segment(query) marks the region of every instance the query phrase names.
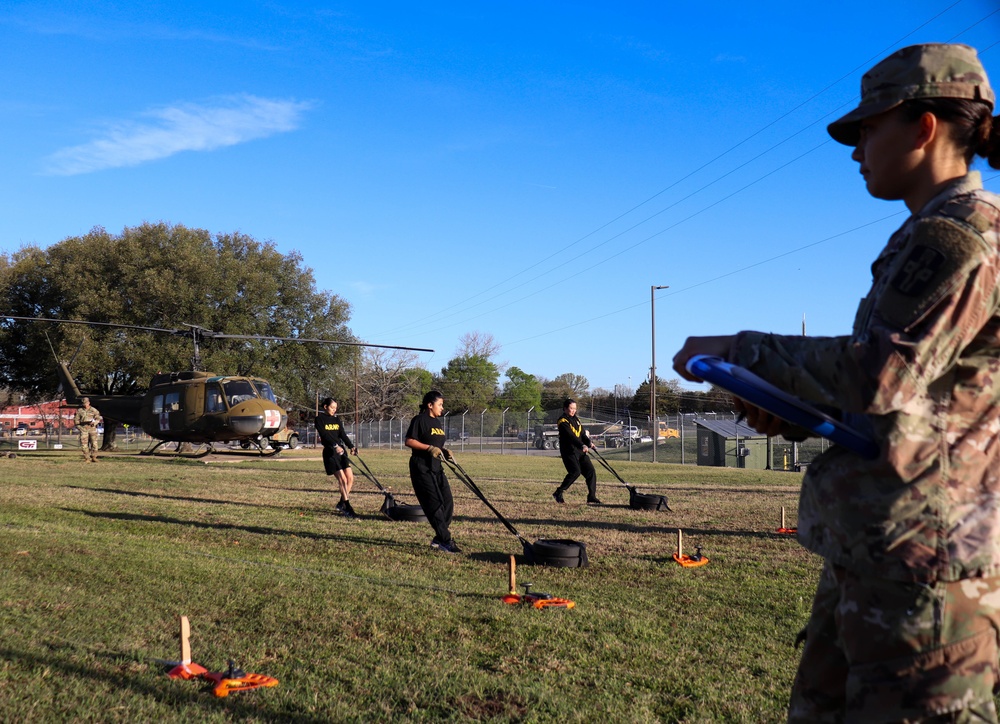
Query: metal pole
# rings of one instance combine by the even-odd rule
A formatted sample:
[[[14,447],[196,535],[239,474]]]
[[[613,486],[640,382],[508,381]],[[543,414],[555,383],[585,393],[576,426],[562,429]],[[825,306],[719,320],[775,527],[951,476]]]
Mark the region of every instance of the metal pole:
[[[630,409],[628,410],[629,428],[629,436],[628,440],[629,454],[629,461],[632,462],[632,450],[633,440],[631,432],[632,424],[632,419]]]
[[[464,453],[465,439],[465,416],[469,411],[468,409],[462,413],[461,444],[462,449]]]
[[[484,434],[485,430],[484,429],[484,416],[488,409],[488,407],[481,412],[481,418],[480,441],[480,452],[483,452]]]
[[[684,434],[684,414],[680,412],[679,419],[680,445],[681,447],[681,464],[683,465],[685,462],[685,456],[684,443],[685,439]]]
[[[506,433],[505,424],[505,418],[506,412],[510,409],[508,405],[508,407],[504,409],[502,413],[501,436],[501,456],[504,452],[505,436],[505,431]]]
[[[531,406],[526,413],[526,425],[524,434],[525,440],[525,454],[528,455],[529,451],[529,446],[528,442],[529,440],[530,418],[530,413],[534,410],[535,406]]]
[[[659,441],[659,432],[656,408],[656,373],[655,340],[655,290],[670,288],[667,286],[651,286],[651,365],[650,388],[651,403],[650,408],[650,414],[653,429],[652,436],[652,462],[656,463],[657,457],[657,445]]]

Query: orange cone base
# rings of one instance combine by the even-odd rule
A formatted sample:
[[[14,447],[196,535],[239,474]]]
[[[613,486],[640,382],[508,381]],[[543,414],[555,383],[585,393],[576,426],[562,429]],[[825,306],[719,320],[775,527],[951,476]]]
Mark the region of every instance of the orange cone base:
[[[209,672],[205,668],[196,663],[190,663],[186,664],[182,663],[168,671],[168,676],[173,679],[178,679],[188,680],[200,677]]]
[[[240,678],[234,679],[224,678],[224,674],[223,673],[206,674],[203,678],[217,682],[212,691],[216,697],[225,697],[232,691],[239,691],[263,687],[274,687],[280,682],[275,678],[259,674],[250,673]]]
[[[674,552],[673,558],[677,563],[686,568],[690,568],[702,566],[708,563],[709,559],[703,555],[699,560],[692,559],[688,554],[679,555]]]

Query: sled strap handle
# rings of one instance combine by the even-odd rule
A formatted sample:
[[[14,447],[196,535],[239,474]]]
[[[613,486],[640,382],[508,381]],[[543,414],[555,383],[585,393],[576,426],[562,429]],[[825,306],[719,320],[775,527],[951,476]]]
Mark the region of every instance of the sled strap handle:
[[[595,448],[590,448],[597,457],[602,466],[623,484],[627,488],[631,488],[631,486],[617,473],[600,453]]]
[[[516,529],[490,502],[461,466],[455,461],[451,461],[445,460],[446,464],[451,468],[454,473],[494,514],[503,525],[523,543],[528,543]]]
[[[360,464],[359,471],[379,489],[382,493],[387,493],[387,491],[378,481],[367,465],[359,455],[355,455],[356,460]]]

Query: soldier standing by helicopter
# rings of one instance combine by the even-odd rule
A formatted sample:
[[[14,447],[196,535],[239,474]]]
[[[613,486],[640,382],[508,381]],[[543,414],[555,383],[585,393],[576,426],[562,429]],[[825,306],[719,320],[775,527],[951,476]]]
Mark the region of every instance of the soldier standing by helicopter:
[[[323,411],[316,416],[315,425],[323,445],[323,458],[326,475],[336,477],[340,491],[340,500],[335,508],[346,516],[353,519],[356,515],[348,499],[354,482],[353,473],[346,450],[357,456],[357,449],[348,436],[340,419],[336,414],[338,403],[333,398],[327,397],[322,400],[321,405]]]
[[[92,463],[98,462],[97,452],[98,448],[98,434],[97,427],[103,419],[97,409],[91,406],[89,397],[81,397],[82,406],[77,411],[74,418],[74,423],[80,434],[80,444],[83,457],[85,462]]]

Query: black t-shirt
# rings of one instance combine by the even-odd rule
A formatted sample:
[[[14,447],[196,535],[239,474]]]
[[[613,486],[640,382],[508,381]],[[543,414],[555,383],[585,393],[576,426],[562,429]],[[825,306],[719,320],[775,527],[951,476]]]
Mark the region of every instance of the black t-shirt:
[[[440,418],[434,418],[425,410],[412,419],[405,437],[426,444],[438,447],[443,449],[446,441],[446,434]],[[428,451],[412,449],[412,455],[420,457],[429,462],[434,459]]]
[[[331,415],[321,412],[316,416],[315,425],[324,447],[332,448],[337,445],[349,450],[354,448],[339,417],[335,415]]]
[[[590,447],[591,443],[589,436],[576,415],[570,416],[564,413],[558,420],[558,425],[560,452],[562,454],[568,454],[581,451],[585,445]]]

